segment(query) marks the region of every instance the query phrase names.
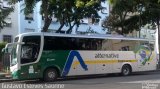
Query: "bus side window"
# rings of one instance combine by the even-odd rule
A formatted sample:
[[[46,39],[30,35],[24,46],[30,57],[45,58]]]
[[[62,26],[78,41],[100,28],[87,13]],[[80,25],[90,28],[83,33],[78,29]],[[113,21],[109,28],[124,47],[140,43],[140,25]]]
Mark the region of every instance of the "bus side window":
[[[129,46],[125,46],[120,48],[122,49],[120,50],[125,51],[129,51]]]

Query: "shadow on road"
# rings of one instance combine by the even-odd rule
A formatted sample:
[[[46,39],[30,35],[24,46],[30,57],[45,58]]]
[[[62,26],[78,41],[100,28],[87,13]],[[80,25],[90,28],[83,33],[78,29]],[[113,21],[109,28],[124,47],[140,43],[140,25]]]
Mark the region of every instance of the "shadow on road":
[[[107,78],[113,78],[111,79],[116,78],[116,79],[119,78],[125,77],[125,80],[127,78],[131,78],[135,76],[139,76],[150,75],[154,75],[158,74],[159,76],[160,73],[156,71],[151,71],[153,72],[141,72],[133,73],[132,75],[126,76],[122,76],[119,74],[104,74],[92,75],[78,76],[74,76],[62,78],[58,78],[57,81],[53,82],[46,82],[38,80],[32,80],[18,81],[14,81],[17,83],[32,84],[45,84],[45,83],[49,84],[53,84],[54,82],[54,84],[58,83],[62,81],[68,81],[83,80],[87,80],[92,79],[90,80],[94,79],[92,80],[96,79]],[[12,81],[3,81],[6,82],[14,82]],[[2,80],[1,82],[3,82]]]

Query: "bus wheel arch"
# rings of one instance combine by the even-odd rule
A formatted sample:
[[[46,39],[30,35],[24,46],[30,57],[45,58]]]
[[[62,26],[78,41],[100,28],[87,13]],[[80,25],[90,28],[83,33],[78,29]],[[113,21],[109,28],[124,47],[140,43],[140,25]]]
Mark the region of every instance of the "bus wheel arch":
[[[58,68],[53,66],[52,67],[48,67],[44,70],[43,75],[43,80],[49,82],[55,81],[57,78],[58,77],[60,76],[60,72]]]
[[[121,69],[121,75],[126,76],[130,75],[132,72],[132,68],[130,64],[124,64]]]

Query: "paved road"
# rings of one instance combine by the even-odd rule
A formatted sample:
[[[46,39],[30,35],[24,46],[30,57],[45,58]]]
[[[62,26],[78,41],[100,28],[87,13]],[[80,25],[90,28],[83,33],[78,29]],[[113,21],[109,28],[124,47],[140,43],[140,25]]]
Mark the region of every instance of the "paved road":
[[[30,88],[28,89],[40,89],[44,88],[49,89],[58,89],[56,88],[63,89],[160,89],[160,71],[155,71],[157,72],[146,72],[136,73],[132,75],[124,77],[124,76],[113,75],[113,74],[108,75],[104,75],[90,76],[89,78],[84,76],[82,77],[75,78],[63,79],[59,79],[58,81],[54,82],[48,82],[50,83],[35,81],[36,80],[28,81],[20,81],[8,82],[4,82],[0,84],[0,89],[18,89],[14,87],[18,87],[19,89],[23,88],[24,89]]]

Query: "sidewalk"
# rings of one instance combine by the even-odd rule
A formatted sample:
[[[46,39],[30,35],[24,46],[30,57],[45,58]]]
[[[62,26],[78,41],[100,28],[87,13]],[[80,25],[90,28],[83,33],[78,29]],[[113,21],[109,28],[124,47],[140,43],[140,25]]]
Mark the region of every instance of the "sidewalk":
[[[0,71],[0,82],[13,82],[15,80],[12,79],[10,74],[6,73]]]
[[[11,77],[10,74],[3,72],[0,71],[0,79],[7,79]]]

